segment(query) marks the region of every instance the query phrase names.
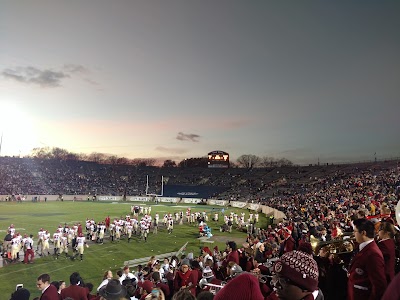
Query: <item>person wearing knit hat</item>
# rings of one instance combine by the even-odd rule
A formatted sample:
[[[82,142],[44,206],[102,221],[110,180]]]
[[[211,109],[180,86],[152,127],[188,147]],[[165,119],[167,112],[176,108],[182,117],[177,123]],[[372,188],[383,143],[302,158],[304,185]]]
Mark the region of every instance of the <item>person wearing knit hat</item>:
[[[211,250],[207,247],[203,247],[205,248],[202,248],[203,260],[203,264],[205,264],[207,260],[208,259],[212,259],[210,260],[214,261]]]
[[[313,294],[319,295],[321,298],[322,292],[318,290],[318,279],[319,275],[317,262],[309,255],[303,252],[294,250],[295,251],[288,252],[281,256],[279,260],[274,265],[273,269],[276,274],[273,283],[275,286],[277,295],[279,299],[292,300],[298,300],[302,299],[307,300],[313,300],[314,298]]]
[[[153,283],[149,280],[144,280],[143,282],[139,281],[138,286],[143,289],[146,293],[150,293],[153,287]]]
[[[215,246],[213,249],[213,255],[215,256],[220,254],[218,247],[219,246]]]
[[[261,292],[259,284],[257,277],[249,273],[243,273],[234,278],[230,281],[220,290],[215,294],[214,300],[222,300],[226,299],[233,300],[263,300],[264,298]]]
[[[212,270],[208,265],[203,271],[202,274],[202,278],[199,282],[198,286],[200,287],[202,291],[210,291],[215,288],[209,285],[208,284],[220,286],[222,284],[222,280],[216,279]]]
[[[189,288],[187,287],[192,286],[192,288],[190,288],[190,292],[191,292],[193,296],[196,296],[197,277],[194,272],[190,269],[190,263],[188,259],[183,259],[181,263],[180,267],[175,274],[175,277],[173,283],[173,287],[175,292],[177,292],[182,289]]]
[[[210,247],[203,247],[202,249],[203,255],[207,254],[212,255],[212,253],[210,249],[208,248]]]
[[[203,269],[202,276],[202,277],[207,279],[213,277],[214,275],[213,271],[212,270],[208,265],[207,267]]]

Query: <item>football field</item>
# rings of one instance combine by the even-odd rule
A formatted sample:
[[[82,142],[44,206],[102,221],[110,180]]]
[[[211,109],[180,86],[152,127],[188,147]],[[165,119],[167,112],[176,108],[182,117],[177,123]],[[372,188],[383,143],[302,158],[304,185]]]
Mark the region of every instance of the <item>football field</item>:
[[[0,291],[1,299],[9,299],[17,284],[22,283],[31,293],[31,299],[41,294],[36,287],[36,277],[43,273],[49,273],[52,281],[65,280],[69,285],[69,275],[78,270],[85,282],[93,283],[95,290],[101,281],[104,271],[111,269],[114,273],[123,266],[124,261],[177,251],[188,241],[185,254],[193,252],[194,256],[199,256],[201,244],[199,240],[198,226],[185,223],[181,225],[175,223],[172,234],[168,234],[166,228],[162,226],[156,235],[150,230],[147,242],[142,241],[136,236],[132,238],[130,244],[125,237],[118,242],[113,243],[106,237],[103,245],[91,243],[85,250],[83,261],[67,259],[61,255],[57,261],[54,256],[40,257],[35,253],[35,260],[33,264],[14,263],[3,266],[0,270]],[[186,212],[187,207],[191,207],[192,212],[206,212],[209,218],[208,226],[212,227],[213,244],[206,244],[212,247],[217,246],[220,250],[225,248],[225,241],[230,238],[245,242],[246,233],[235,230],[230,233],[222,233],[218,230],[223,223],[223,208],[225,214],[235,211],[241,213],[241,209],[190,204],[186,205],[143,203],[105,202],[90,202],[52,201],[35,203],[31,202],[20,203],[12,202],[0,202],[0,237],[3,242],[8,227],[13,223],[18,233],[25,234],[33,234],[36,248],[37,234],[40,228],[48,230],[52,236],[58,226],[66,223],[70,226],[80,222],[84,229],[86,218],[93,218],[96,222],[104,220],[109,215],[112,221],[116,218],[123,218],[130,213],[131,205],[151,206],[153,219],[156,212],[160,215],[160,225],[165,213]],[[219,211],[219,222],[212,221],[215,211]],[[265,226],[266,218],[260,215],[260,226]],[[249,211],[245,210],[247,220]],[[70,248],[68,253],[73,254]]]

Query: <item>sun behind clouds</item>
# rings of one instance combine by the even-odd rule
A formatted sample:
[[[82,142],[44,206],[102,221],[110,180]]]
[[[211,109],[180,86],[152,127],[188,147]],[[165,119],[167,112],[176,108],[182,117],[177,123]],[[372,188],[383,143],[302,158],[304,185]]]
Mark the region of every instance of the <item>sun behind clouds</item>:
[[[0,156],[22,155],[29,154],[33,148],[38,146],[39,143],[36,137],[35,123],[29,113],[23,110],[23,107],[13,102],[0,102],[0,137],[2,137],[1,150]]]

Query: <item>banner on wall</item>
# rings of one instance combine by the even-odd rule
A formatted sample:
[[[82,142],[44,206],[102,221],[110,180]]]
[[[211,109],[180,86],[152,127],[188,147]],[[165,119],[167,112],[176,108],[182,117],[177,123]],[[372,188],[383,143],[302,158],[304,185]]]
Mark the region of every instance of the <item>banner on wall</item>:
[[[157,197],[157,199],[159,202],[166,203],[176,203],[180,200],[177,198],[173,198],[161,197]]]
[[[250,203],[248,207],[251,211],[252,210],[258,211],[260,207],[260,205],[258,204]]]
[[[214,197],[219,194],[225,191],[228,187],[214,186],[197,186],[175,185],[164,185],[163,196],[166,197],[189,198],[208,199]]]
[[[151,197],[129,197],[129,201],[142,202],[147,202],[151,200]]]
[[[244,208],[247,204],[246,202],[235,201],[231,201],[230,203],[232,207],[240,208]]]
[[[184,203],[186,203],[197,204],[202,202],[202,199],[188,198],[186,198],[181,201]]]
[[[228,204],[228,201],[224,200],[216,200],[212,199],[207,202],[211,205],[215,205],[224,206]]]
[[[97,196],[97,200],[102,201],[120,201],[122,200],[122,196]]]

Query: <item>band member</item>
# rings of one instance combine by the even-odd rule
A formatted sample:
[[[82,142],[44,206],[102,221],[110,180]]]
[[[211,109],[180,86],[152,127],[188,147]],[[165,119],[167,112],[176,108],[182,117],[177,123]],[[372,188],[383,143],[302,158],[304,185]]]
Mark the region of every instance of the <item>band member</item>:
[[[291,235],[291,230],[286,227],[283,227],[282,232],[283,237],[284,235],[284,240],[281,245],[281,255],[288,252],[293,251],[295,248],[295,241]]]
[[[182,289],[189,288],[193,296],[196,296],[196,290],[197,282],[192,273],[192,270],[190,270],[190,263],[188,259],[184,259],[181,264],[180,268],[176,272],[173,285],[174,287],[174,291],[177,292]]]
[[[222,280],[216,278],[212,270],[209,266],[208,266],[204,268],[202,272],[202,278],[206,279],[208,284],[220,285],[222,284]],[[202,291],[208,291],[210,290],[210,286],[206,286],[202,288]]]
[[[387,284],[385,273],[385,266],[383,256],[374,240],[374,225],[371,221],[364,219],[358,219],[353,222],[356,241],[359,245],[359,251],[352,260],[349,270],[348,287],[348,295],[347,299],[351,300],[380,299],[385,291]]]
[[[57,289],[54,285],[50,284],[50,276],[47,274],[41,274],[37,279],[36,287],[37,285],[37,287],[41,292],[40,300],[50,300],[59,299],[59,295]]]
[[[235,242],[233,241],[229,241],[227,242],[227,246],[226,248],[228,253],[223,262],[222,263],[222,264],[225,268],[228,264],[231,261],[238,265],[239,265],[239,254],[237,250],[237,246]]]
[[[393,238],[395,233],[394,225],[388,222],[381,222],[378,234],[379,237],[378,246],[381,251],[382,252],[385,264],[385,269],[386,277],[388,284],[394,278],[395,274],[395,243]]]
[[[244,273],[234,278],[229,282],[220,290],[216,294],[213,299],[215,300],[232,299],[242,299],[263,300],[264,298],[261,292],[259,285],[258,279],[253,275],[248,273]],[[286,298],[289,299],[296,299],[294,298]]]
[[[318,275],[319,277],[317,262],[309,255],[300,251],[292,251],[284,254],[274,265],[274,271],[276,275],[274,277],[272,283],[275,287],[277,295],[279,299],[294,299],[315,300],[313,294],[316,294],[316,299],[320,299],[318,297],[321,292],[318,288]]]

